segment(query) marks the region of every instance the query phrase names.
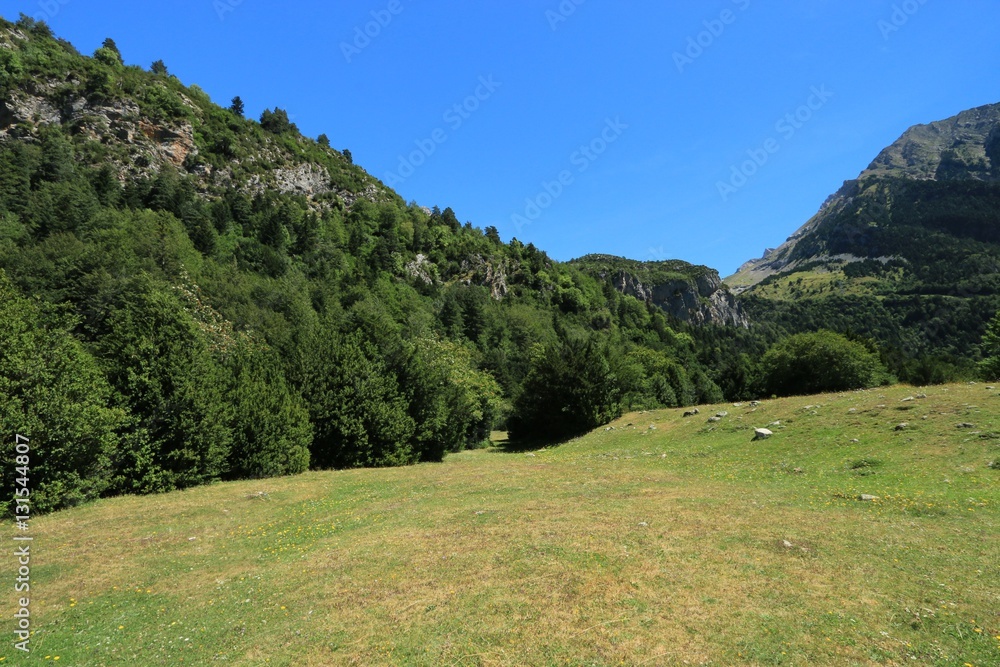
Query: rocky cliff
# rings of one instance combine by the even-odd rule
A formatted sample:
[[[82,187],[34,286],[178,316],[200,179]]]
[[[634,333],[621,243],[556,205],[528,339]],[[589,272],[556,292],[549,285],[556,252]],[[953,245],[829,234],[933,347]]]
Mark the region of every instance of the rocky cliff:
[[[750,321],[716,270],[701,266],[696,266],[677,260],[661,262],[641,262],[605,255],[589,255],[572,262],[608,282],[618,291],[659,307],[668,314],[682,321],[699,325],[710,324],[747,327]]]

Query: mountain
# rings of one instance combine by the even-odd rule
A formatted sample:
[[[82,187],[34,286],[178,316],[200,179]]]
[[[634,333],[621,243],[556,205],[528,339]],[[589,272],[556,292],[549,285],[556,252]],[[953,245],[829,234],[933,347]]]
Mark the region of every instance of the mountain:
[[[725,281],[738,293],[779,272],[791,270],[804,263],[821,261],[833,264],[871,259],[871,252],[865,246],[866,237],[853,237],[853,243],[839,237],[834,244],[824,243],[817,247],[807,244],[807,249],[795,251],[800,241],[829,231],[824,228],[840,218],[845,212],[863,217],[872,213],[857,211],[852,205],[857,196],[868,197],[872,183],[896,180],[929,181],[941,184],[969,181],[980,183],[992,183],[1000,180],[1000,104],[993,104],[965,111],[949,119],[912,127],[890,146],[883,150],[855,180],[849,181],[825,202],[818,213],[793,234],[779,248],[767,250],[762,258],[749,261]],[[831,255],[830,250],[848,247],[862,251],[859,255],[842,254]],[[948,191],[948,185],[943,185],[938,192]],[[993,192],[990,187],[983,192]]]
[[[968,110],[946,120],[915,126],[877,156],[868,168],[826,200],[817,214],[778,247],[743,265],[736,274],[726,279],[753,320],[779,324],[789,331],[823,327],[862,333],[908,357],[928,356],[949,359],[953,365],[964,366],[978,354],[977,346],[987,323],[1000,306],[1000,125],[1000,103]]]

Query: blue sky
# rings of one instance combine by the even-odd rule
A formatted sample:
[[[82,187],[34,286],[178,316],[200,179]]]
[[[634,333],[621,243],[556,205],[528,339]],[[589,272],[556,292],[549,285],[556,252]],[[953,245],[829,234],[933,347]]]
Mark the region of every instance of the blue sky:
[[[196,83],[221,105],[240,94],[251,116],[276,105],[286,109],[305,135],[328,134],[336,148],[350,148],[356,162],[420,205],[452,206],[461,220],[536,244],[560,261],[598,251],[646,260],[676,258],[715,267],[724,275],[782,241],[809,218],[843,181],[854,177],[909,126],[949,117],[964,109],[1000,101],[1000,5],[992,0],[844,0],[655,2],[579,0],[359,0],[276,2],[260,0],[173,0],[169,2],[36,0],[5,3],[7,19],[21,12],[44,19],[83,53],[92,53],[108,35],[115,39],[127,63],[146,65],[159,58],[186,84]]]

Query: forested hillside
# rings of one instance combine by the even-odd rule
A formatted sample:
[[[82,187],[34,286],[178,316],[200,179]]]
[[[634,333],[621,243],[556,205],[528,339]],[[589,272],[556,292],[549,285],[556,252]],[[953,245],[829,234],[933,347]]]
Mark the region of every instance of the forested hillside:
[[[126,64],[111,38],[91,56],[82,55],[42,24],[24,16],[16,23],[0,22],[0,417],[4,433],[31,437],[34,509],[51,510],[109,494],[158,492],[228,479],[289,474],[312,468],[400,465],[441,459],[447,452],[479,446],[493,428],[509,426],[515,436],[557,438],[586,430],[620,415],[623,409],[675,406],[722,399],[717,373],[700,361],[695,329],[572,264],[554,262],[537,248],[461,222],[454,212],[407,203],[352,162],[350,151],[333,149],[329,137],[304,138],[281,108],[264,111],[259,122],[244,117],[240,99],[221,107],[195,86],[184,86],[160,60],[147,69]],[[6,467],[2,483],[12,489],[14,469]],[[1,450],[8,454],[14,439],[5,435]]]

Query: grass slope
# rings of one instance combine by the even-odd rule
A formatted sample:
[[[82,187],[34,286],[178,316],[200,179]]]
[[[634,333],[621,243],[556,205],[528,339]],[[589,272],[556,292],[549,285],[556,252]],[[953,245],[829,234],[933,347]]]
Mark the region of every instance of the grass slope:
[[[629,415],[612,426],[555,448],[524,454],[492,449],[451,456],[442,464],[396,469],[317,473],[282,479],[224,484],[156,497],[107,500],[33,521],[33,652],[27,659],[4,642],[1,665],[56,661],[68,665],[700,665],[1000,665],[1000,471],[988,465],[1000,456],[1000,393],[980,385],[927,388],[928,397],[903,402],[921,391],[905,387],[705,409],[690,419],[673,410]],[[752,429],[777,422],[772,439],[751,444]],[[13,587],[15,560],[8,554],[0,564],[0,577]],[[720,409],[730,413],[715,425],[705,420]],[[880,496],[874,503],[856,500],[861,493]]]

